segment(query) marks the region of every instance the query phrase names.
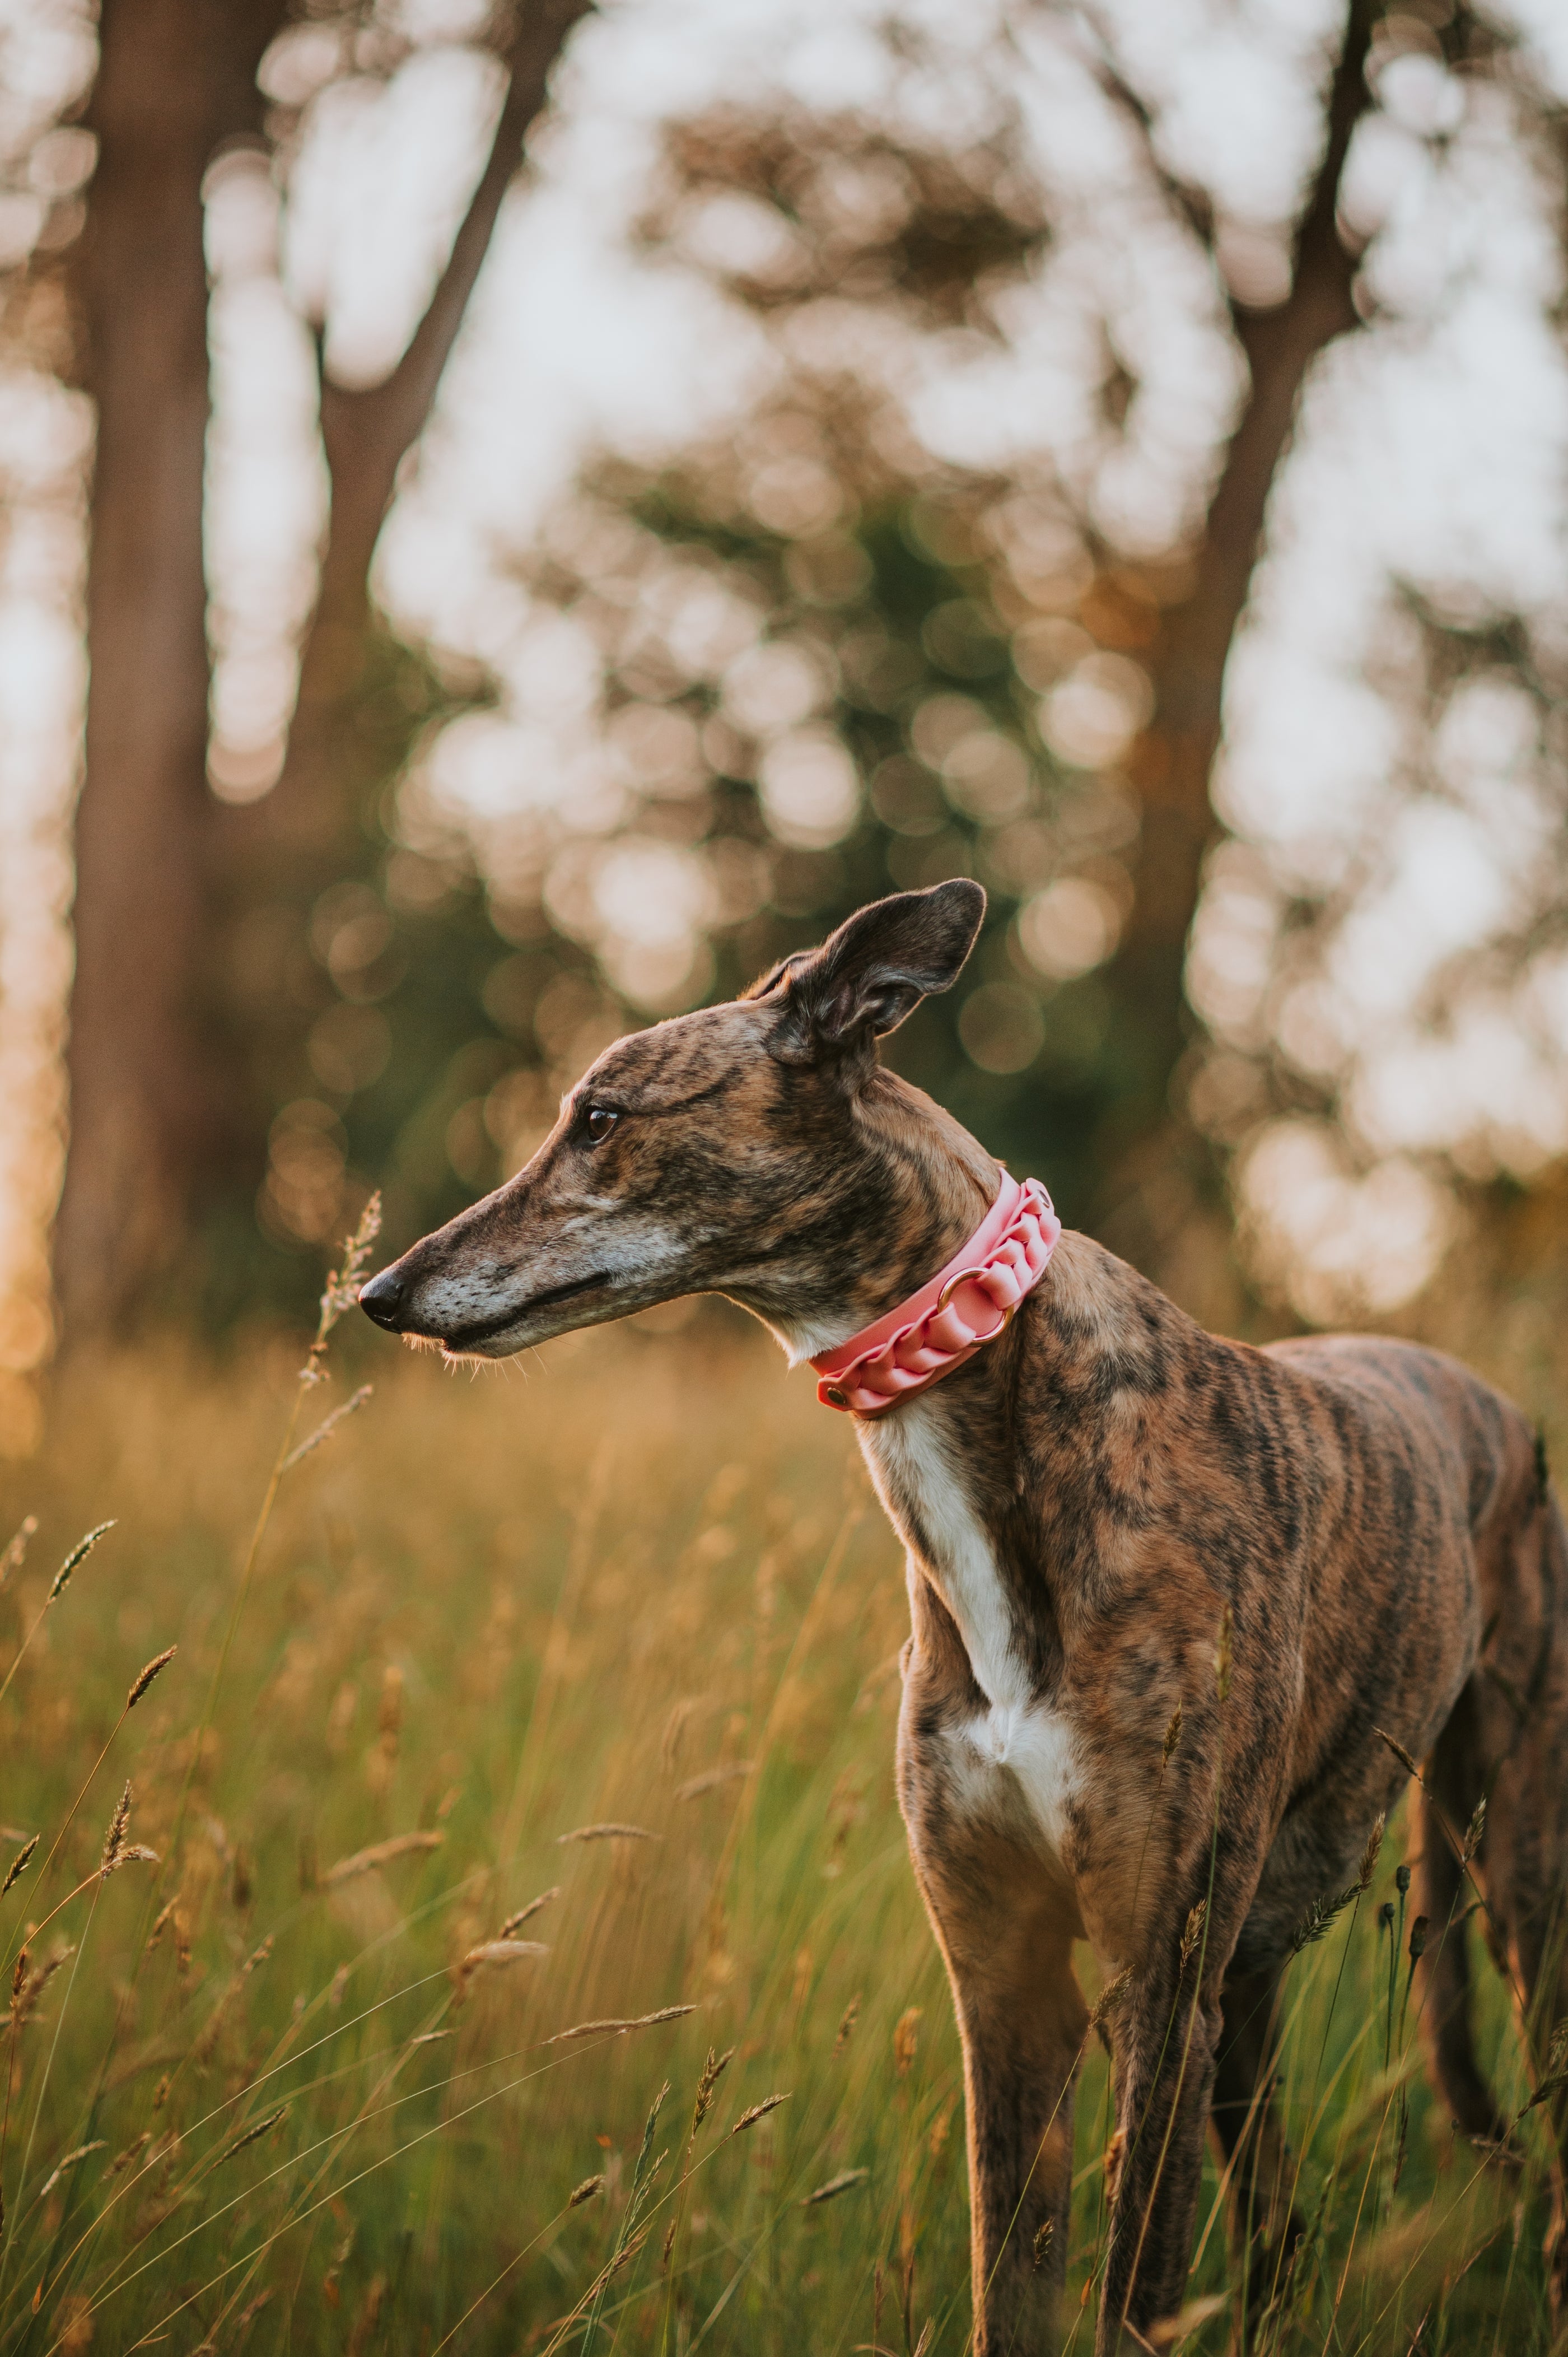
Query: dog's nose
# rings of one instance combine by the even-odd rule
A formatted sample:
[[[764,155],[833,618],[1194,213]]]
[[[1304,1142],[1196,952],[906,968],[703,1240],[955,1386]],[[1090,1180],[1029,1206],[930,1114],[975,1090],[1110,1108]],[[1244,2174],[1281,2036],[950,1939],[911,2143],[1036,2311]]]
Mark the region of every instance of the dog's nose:
[[[405,1286],[392,1268],[382,1271],[362,1287],[358,1297],[359,1305],[372,1320],[389,1331],[399,1331],[401,1316],[405,1297]]]

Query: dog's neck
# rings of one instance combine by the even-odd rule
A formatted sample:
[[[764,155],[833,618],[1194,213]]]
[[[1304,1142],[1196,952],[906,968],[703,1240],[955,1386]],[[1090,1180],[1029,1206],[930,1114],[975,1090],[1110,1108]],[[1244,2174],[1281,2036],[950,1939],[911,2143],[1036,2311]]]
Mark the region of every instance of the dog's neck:
[[[858,1168],[846,1175],[845,1198],[854,1207],[851,1243],[831,1299],[810,1302],[747,1300],[782,1341],[792,1365],[837,1346],[915,1293],[951,1259],[982,1222],[996,1197],[1002,1176],[1000,1166],[964,1127],[920,1092],[892,1074],[880,1071],[857,1103],[861,1152]]]

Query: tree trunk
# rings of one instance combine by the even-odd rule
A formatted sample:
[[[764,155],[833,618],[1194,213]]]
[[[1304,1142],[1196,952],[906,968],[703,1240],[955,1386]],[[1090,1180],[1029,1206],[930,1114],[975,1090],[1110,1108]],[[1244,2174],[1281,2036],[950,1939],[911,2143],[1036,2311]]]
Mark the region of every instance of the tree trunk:
[[[65,1336],[71,1343],[125,1325],[188,1246],[192,1218],[205,1199],[256,1185],[265,1157],[266,1113],[226,1031],[222,952],[237,915],[268,897],[306,911],[313,895],[355,863],[362,764],[338,759],[367,643],[367,572],[403,457],[421,430],[560,45],[592,0],[523,0],[509,59],[511,77],[491,151],[427,314],[391,379],[360,393],[323,384],[323,428],[332,479],[332,514],[317,608],[302,651],[301,707],[279,788],[247,810],[218,805],[206,785],[209,688],[201,514],[209,382],[201,180],[219,143],[263,128],[255,70],[288,12],[287,0],[102,0],[100,68],[90,120],[101,141],[81,263],[90,387],[99,406],[88,601],[89,681],[85,779],[77,818],[76,968],[69,1057],[72,1131],[55,1243],[56,1281]]]
[[[1262,312],[1233,306],[1233,323],[1248,365],[1250,387],[1207,517],[1188,596],[1165,612],[1153,665],[1155,713],[1134,752],[1133,769],[1144,811],[1133,909],[1110,977],[1113,993],[1140,1008],[1143,1060],[1114,1118],[1121,1135],[1110,1140],[1112,1167],[1122,1159],[1121,1192],[1136,1186],[1144,1147],[1168,1132],[1170,1084],[1191,1034],[1183,995],[1186,951],[1201,885],[1203,861],[1216,831],[1209,790],[1221,735],[1224,675],[1261,547],[1268,501],[1290,436],[1304,381],[1312,363],[1332,340],[1359,324],[1351,295],[1358,258],[1343,239],[1336,220],[1340,182],[1351,135],[1369,100],[1365,78],[1371,21],[1370,0],[1349,0],[1327,100],[1324,149],[1295,235],[1291,293],[1277,308]],[[1146,1239],[1122,1239],[1143,1261],[1152,1257]]]
[[[101,63],[90,119],[101,143],[81,262],[89,385],[98,407],[87,618],[90,664],[85,775],[77,817],[76,961],[69,1058],[72,1135],[56,1240],[57,1281],[66,1332],[75,1338],[115,1326],[182,1243],[192,1198],[224,1151],[224,1087],[197,1013],[211,946],[204,872],[208,689],[201,510],[208,404],[207,281],[203,252],[202,176],[220,139],[260,127],[255,66],[283,16],[282,0],[103,0]]]

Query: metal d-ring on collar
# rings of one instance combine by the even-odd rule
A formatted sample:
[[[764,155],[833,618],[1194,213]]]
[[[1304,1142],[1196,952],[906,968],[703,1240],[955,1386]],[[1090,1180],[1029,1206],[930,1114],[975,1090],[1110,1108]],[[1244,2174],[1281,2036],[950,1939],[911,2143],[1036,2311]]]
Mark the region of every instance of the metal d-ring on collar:
[[[960,1270],[947,1279],[937,1297],[933,1317],[941,1315],[947,1309],[952,1293],[960,1285],[972,1280],[983,1280],[987,1272],[984,1267],[972,1267]],[[971,1342],[975,1346],[998,1339],[1006,1329],[1020,1305],[1015,1302],[1001,1310],[999,1323],[986,1332],[973,1335]]]

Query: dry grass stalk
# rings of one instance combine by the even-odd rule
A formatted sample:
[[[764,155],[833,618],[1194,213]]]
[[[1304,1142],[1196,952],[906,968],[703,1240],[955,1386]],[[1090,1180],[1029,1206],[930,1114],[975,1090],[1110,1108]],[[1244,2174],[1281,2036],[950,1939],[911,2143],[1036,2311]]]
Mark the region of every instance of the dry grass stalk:
[[[34,2201],[41,2201],[53,2190],[66,2171],[93,2152],[106,2148],[106,2139],[99,2138],[85,2143],[64,2155],[35,2197]]]
[[[792,2090],[772,2094],[742,2114],[728,2132],[732,2137],[748,2129],[774,2110],[791,2098]]]
[[[1158,2320],[1149,2328],[1148,2344],[1157,2351],[1174,2348],[1214,2317],[1223,2312],[1228,2304],[1229,2295],[1221,2293],[1203,2297],[1187,2303],[1176,2315]]]
[[[913,2064],[918,2048],[918,2027],[923,2010],[918,2007],[910,2007],[900,2018],[894,2030],[893,2046],[897,2075],[900,2078],[907,2076]]]
[[[531,1900],[505,1920],[498,1935],[502,1940],[510,1939],[522,1925],[559,1897],[561,1886],[553,1886]]]
[[[752,1774],[753,1763],[747,1760],[738,1760],[706,1770],[688,1780],[676,1788],[673,1798],[678,1802],[690,1801]]]
[[[585,1825],[571,1830],[556,1837],[557,1845],[604,1840],[662,1841],[662,1835],[633,1824],[610,1821]]]
[[[75,1953],[74,1944],[59,1946],[43,1964],[32,1970],[28,1970],[28,1951],[25,1948],[19,1953],[13,1978],[11,2003],[12,2028],[18,2029],[28,2025],[38,2018],[42,2000],[53,1979]]]
[[[429,1829],[392,1836],[337,1861],[319,1880],[318,1889],[332,1889],[363,1874],[378,1869],[411,1853],[432,1851],[444,1844],[446,1835],[440,1829]]]
[[[175,1657],[178,1650],[177,1645],[171,1645],[144,1666],[129,1690],[124,1707],[127,1714],[141,1700],[157,1677]]]
[[[385,2274],[378,2273],[372,2278],[347,2344],[346,2357],[361,2357],[375,2334],[387,2286]]]
[[[268,2286],[263,2287],[248,2304],[236,2320],[234,2344],[237,2348],[242,2344],[256,2317],[274,2295],[274,2287]]]
[[[143,2132],[118,2154],[104,2172],[104,2181],[109,2182],[120,2176],[146,2148],[152,2141],[152,2131]]]
[[[618,2035],[664,2023],[691,2014],[698,2009],[694,2003],[663,2007],[639,2018],[613,2018],[593,2020],[575,2025],[554,2034],[543,2042],[548,2045],[592,2037]]]
[[[803,2199],[801,2207],[810,2208],[830,2201],[849,2191],[867,2179],[870,2170],[861,2166],[841,2172],[820,2186]]]
[[[306,1438],[285,1457],[280,1470],[285,1473],[291,1470],[327,1441],[337,1428],[366,1405],[373,1394],[373,1385],[360,1385],[349,1400],[329,1414]]]
[[[17,1528],[0,1558],[0,1592],[4,1589],[10,1578],[22,1566],[28,1544],[38,1529],[38,1517],[28,1513]]]
[[[220,2155],[213,2167],[220,2167],[277,2126],[287,2116],[290,2107],[285,2102],[241,2134]]]
[[[10,1867],[0,1888],[0,1898],[7,1893],[27,1868],[38,1846],[40,1835],[36,1834],[27,1839]]]
[[[478,1943],[466,1953],[458,1969],[461,1975],[466,1975],[483,1964],[507,1964],[522,1960],[545,1956],[550,1953],[547,1945],[534,1942],[520,1941],[503,1937]]]

